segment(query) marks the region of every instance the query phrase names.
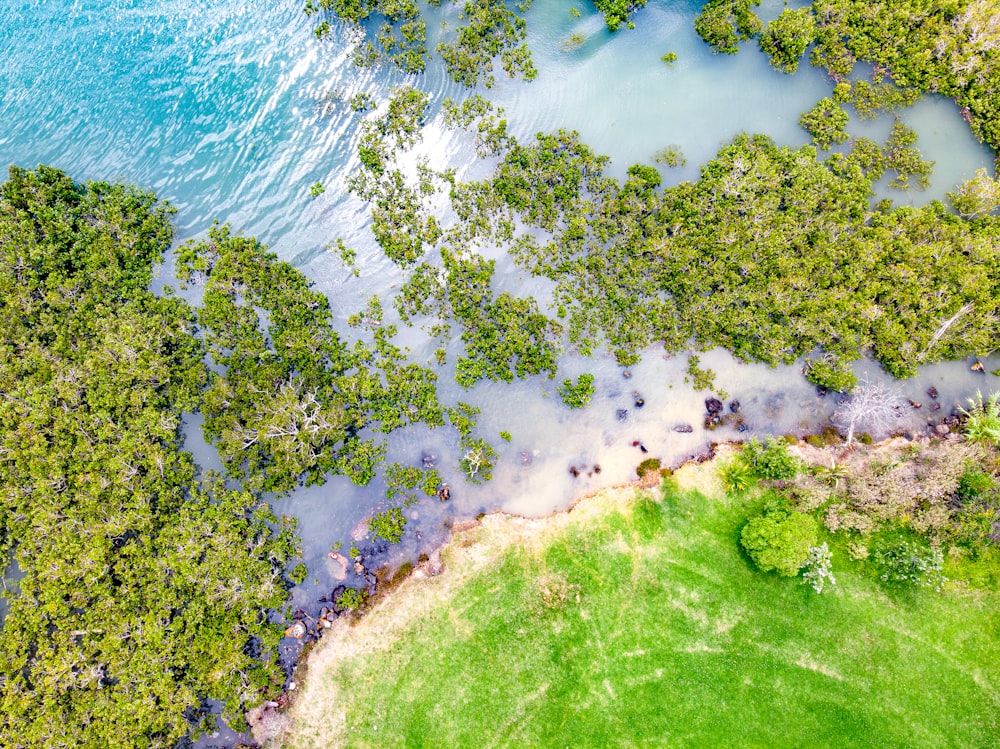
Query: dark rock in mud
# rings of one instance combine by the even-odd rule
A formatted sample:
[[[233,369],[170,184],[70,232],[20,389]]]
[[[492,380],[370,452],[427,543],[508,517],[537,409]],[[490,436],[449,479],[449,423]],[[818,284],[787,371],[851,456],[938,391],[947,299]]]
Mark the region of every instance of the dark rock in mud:
[[[724,409],[724,404],[718,399],[713,397],[705,399],[705,406],[708,414],[713,415],[722,413]]]
[[[933,399],[937,399],[939,395],[938,391],[936,387],[932,385],[928,388],[926,392],[929,397]]]
[[[739,414],[742,410],[742,406],[739,400],[734,400],[729,403],[729,408],[730,412],[734,414]]]
[[[673,428],[673,431],[680,433],[692,433],[694,430],[692,426],[687,424],[681,424],[683,425],[678,425]]]

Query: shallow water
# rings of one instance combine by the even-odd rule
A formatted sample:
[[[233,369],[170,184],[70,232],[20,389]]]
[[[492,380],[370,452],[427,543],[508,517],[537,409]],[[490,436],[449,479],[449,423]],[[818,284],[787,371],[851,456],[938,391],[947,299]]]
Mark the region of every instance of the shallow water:
[[[364,89],[384,99],[391,87],[407,81],[430,90],[435,111],[444,97],[464,95],[433,63],[424,77],[413,79],[388,70],[359,71],[349,64],[341,36],[316,42],[298,0],[165,0],[151,5],[138,0],[10,0],[0,6],[0,162],[56,165],[79,179],[119,179],[150,187],[177,207],[178,237],[197,236],[216,218],[259,237],[315,280],[342,321],[372,294],[386,295],[401,279],[369,236],[366,206],[346,194],[343,176],[353,168],[357,121],[345,100]],[[610,35],[588,3],[548,0],[534,3],[529,15],[530,43],[540,74],[532,84],[502,80],[487,95],[503,107],[517,136],[560,127],[577,129],[596,150],[611,155],[610,173],[619,176],[666,145],[677,144],[687,157],[687,166],[666,172],[668,184],[697,177],[699,166],[739,131],[765,132],[783,145],[808,142],[797,117],[833,89],[824,73],[805,64],[794,77],[775,72],[753,44],[736,56],[713,55],[691,30],[698,2],[651,1],[636,17],[637,29]],[[466,393],[442,372],[442,401],[466,400],[483,407],[480,430],[502,454],[492,482],[479,488],[460,478],[454,431],[413,429],[390,436],[390,458],[413,464],[432,453],[454,489],[450,504],[427,500],[407,512],[416,521],[393,560],[439,543],[451,517],[499,509],[536,516],[564,507],[583,492],[630,479],[643,455],[634,440],[669,465],[704,452],[711,442],[739,437],[732,427],[703,430],[704,397],[684,384],[685,357],[666,358],[654,348],[626,379],[609,356],[563,358],[558,380],[587,371],[596,374],[597,393],[590,408],[574,413],[560,404],[554,382],[539,377],[509,385],[483,383]],[[715,350],[701,360],[717,372],[716,385],[741,402],[749,434],[800,433],[825,424],[837,403],[817,396],[795,367],[747,366]],[[331,542],[344,541],[383,496],[380,484],[361,490],[336,476],[324,486],[300,490],[278,503],[278,511],[299,516],[310,580],[295,591],[294,605],[311,604],[332,582],[323,560]],[[926,192],[886,193],[900,203],[937,199],[993,159],[990,150],[974,140],[953,102],[930,96],[904,115],[918,133],[924,156],[937,162],[931,186]],[[927,368],[915,381],[900,384],[907,396],[927,404],[926,387],[936,384],[945,414],[976,390],[996,390],[998,378],[969,372],[969,361]],[[436,166],[469,166],[469,142],[432,120],[421,148]],[[544,294],[545,286],[501,261],[498,284],[519,294]],[[326,247],[340,236],[357,251],[361,278],[355,278]],[[196,433],[200,420],[193,416],[184,423],[199,464],[218,467],[217,458]],[[875,123],[851,122],[851,132],[884,138],[890,118]],[[403,332],[419,360],[432,349],[418,332]],[[908,428],[917,428],[928,416],[927,407],[907,413]],[[579,48],[564,52],[563,43],[574,32],[587,37]],[[761,16],[776,16],[784,4],[765,0]],[[319,180],[327,187],[322,197],[311,199],[308,187]],[[447,5],[437,13],[454,24],[457,7]],[[428,26],[431,49],[440,27],[433,17]],[[859,372],[881,377],[876,365],[860,363]],[[659,60],[669,50],[679,55],[672,67]],[[509,445],[497,437],[502,429],[512,433]],[[581,18],[569,17],[574,4],[584,10]],[[635,391],[645,400],[635,408]]]

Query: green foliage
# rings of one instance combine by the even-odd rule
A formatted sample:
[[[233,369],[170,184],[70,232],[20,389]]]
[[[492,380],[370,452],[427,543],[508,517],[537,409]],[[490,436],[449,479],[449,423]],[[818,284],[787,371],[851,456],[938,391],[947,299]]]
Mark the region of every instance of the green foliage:
[[[818,527],[815,519],[806,514],[772,509],[750,520],[740,533],[741,545],[760,570],[766,572],[774,570],[781,576],[795,576],[808,561],[811,547],[816,545]]]
[[[946,580],[942,573],[943,563],[943,555],[939,548],[931,547],[913,540],[903,538],[886,542],[875,551],[874,558],[881,570],[880,579],[884,582],[922,586],[940,590]]]
[[[214,226],[205,240],[189,243],[178,249],[177,274],[183,281],[199,280],[205,287],[199,318],[208,350],[224,374],[212,373],[202,404],[205,434],[218,449],[229,472],[245,478],[250,486],[279,491],[293,488],[303,477],[307,483],[320,483],[328,471],[341,471],[363,486],[375,475],[384,447],[349,437],[350,433],[369,425],[386,434],[408,423],[444,424],[444,415],[436,397],[436,374],[420,366],[401,363],[405,357],[390,341],[395,330],[378,324],[379,308],[366,313],[374,339],[374,351],[359,341],[350,351],[333,330],[333,320],[326,296],[312,290],[306,277],[251,238],[232,235],[227,227]]]
[[[976,176],[958,186],[955,191],[948,193],[948,197],[956,211],[965,218],[970,219],[980,218],[995,212],[1000,206],[1000,181],[990,176],[987,168],[981,168],[976,171]]]
[[[607,27],[612,32],[618,30],[622,23],[627,23],[630,29],[632,25],[629,19],[633,12],[646,4],[646,0],[593,0],[595,7],[604,15]]]
[[[662,61],[669,66],[672,66],[678,59],[678,55],[674,52],[668,52],[661,57],[661,61]]]
[[[803,128],[809,132],[815,144],[822,150],[828,150],[836,143],[841,143],[848,140],[849,136],[845,128],[849,118],[848,114],[833,98],[825,97],[818,102],[811,110],[802,114],[799,121]]]
[[[356,264],[357,254],[355,250],[346,246],[342,239],[338,238],[336,243],[337,253],[342,263],[347,267],[353,268],[357,275],[357,269]]]
[[[494,106],[490,101],[476,93],[462,100],[461,104],[457,104],[452,98],[446,98],[442,104],[445,126],[452,128],[469,128],[476,119],[484,117],[494,112]]]
[[[995,335],[992,315],[998,310],[997,275],[990,248],[998,228],[987,222],[967,223],[950,216],[940,204],[871,210],[871,185],[890,165],[881,147],[859,138],[852,153],[818,161],[814,148],[780,148],[764,136],[739,136],[702,169],[701,179],[654,194],[638,173],[621,185],[603,175],[606,158],[590,151],[574,133],[559,131],[522,146],[506,135],[492,180],[454,187],[452,205],[462,222],[461,242],[485,239],[508,243],[519,266],[557,283],[553,303],[566,323],[570,342],[586,354],[605,344],[622,364],[634,364],[641,349],[659,341],[670,351],[722,345],[741,358],[777,364],[824,350],[823,363],[813,364],[815,379],[847,388],[849,363],[869,351],[895,376],[911,376],[920,364],[992,348]],[[434,271],[421,271],[418,305],[441,308]],[[552,233],[540,242],[535,233],[515,236],[514,218]],[[976,309],[982,315],[961,314],[945,326],[962,309]],[[926,294],[926,288],[948,289],[940,294]],[[842,119],[847,113],[830,101]]]
[[[351,97],[349,104],[352,111],[359,112],[364,112],[376,108],[377,102],[374,96],[367,92],[359,92]]]
[[[760,4],[760,0],[710,0],[704,6],[694,22],[695,31],[704,41],[710,45],[715,53],[737,54],[739,42],[753,37],[760,33],[763,25],[752,9]]]
[[[469,87],[481,84],[489,88],[496,83],[492,73],[495,58],[499,57],[501,65],[509,77],[520,77],[530,82],[537,74],[525,41],[526,35],[526,24],[523,18],[508,9],[504,0],[466,0],[460,18],[468,23],[455,28],[457,39],[439,44],[437,50],[444,61],[447,72],[454,81]],[[524,11],[530,4],[530,0],[523,3]]]
[[[920,97],[920,91],[915,88],[902,89],[889,81],[881,81],[873,83],[863,80],[859,80],[848,84],[841,84],[849,87],[849,93],[842,96],[842,100],[850,102],[854,107],[860,117],[864,119],[875,119],[881,111],[892,111],[913,105]]]
[[[635,189],[638,192],[645,195],[649,194],[661,185],[662,179],[657,169],[648,165],[635,164],[629,167],[627,171],[628,179],[626,183],[627,188]]]
[[[587,38],[585,34],[581,32],[575,32],[563,40],[561,47],[563,52],[571,52],[577,50],[585,43]]]
[[[295,565],[289,574],[289,579],[295,584],[300,584],[306,580],[308,576],[308,570],[305,564],[300,562]]]
[[[977,392],[976,398],[969,398],[969,409],[959,409],[965,420],[963,431],[967,440],[974,443],[991,444],[995,447],[1000,447],[1000,392],[996,392],[984,399],[981,393]]]
[[[751,468],[758,478],[771,481],[779,481],[793,479],[801,469],[801,461],[790,453],[786,440],[773,437],[768,437],[763,445],[755,437],[746,443],[739,457]]]
[[[785,73],[793,73],[797,70],[800,59],[809,45],[814,40],[816,32],[815,16],[810,8],[786,9],[777,18],[767,24],[759,41],[761,50],[768,56],[773,67]]]
[[[368,600],[368,591],[363,589],[357,589],[348,587],[340,594],[335,602],[339,608],[350,611],[355,611],[361,609]]]
[[[805,373],[808,380],[819,387],[829,390],[844,393],[850,393],[857,384],[857,377],[846,362],[835,356],[826,355],[818,359],[807,359],[805,363]]]
[[[584,408],[588,406],[595,391],[594,384],[594,376],[588,373],[580,374],[575,383],[570,379],[566,379],[563,383],[558,392],[563,402],[572,409]]]
[[[269,621],[267,611],[282,607],[288,595],[281,577],[297,551],[293,523],[279,520],[251,493],[229,488],[220,476],[196,480],[192,457],[181,450],[181,412],[194,409],[207,378],[192,311],[177,297],[156,298],[148,289],[154,268],[173,239],[168,210],[151,193],[108,183],[75,184],[67,175],[46,166],[30,172],[14,167],[0,190],[0,558],[13,556],[24,576],[0,631],[0,745],[14,747],[174,746],[212,721],[203,707],[207,700],[217,700],[228,723],[242,730],[244,710],[280,693],[284,675],[277,659],[281,629]]]
[[[472,432],[476,424],[475,416],[479,415],[481,411],[479,407],[475,407],[463,402],[459,402],[455,408],[451,408],[447,410],[447,415],[450,422],[456,429],[461,437],[468,437]]]
[[[336,467],[337,471],[347,476],[355,484],[359,486],[367,486],[375,476],[385,457],[386,447],[385,442],[377,443],[373,440],[360,440],[356,438],[351,438],[345,442]]]
[[[388,510],[376,513],[367,520],[368,529],[372,534],[373,540],[383,539],[390,544],[398,544],[404,532],[407,521],[400,507],[393,507]]]
[[[721,464],[718,469],[718,474],[726,494],[739,494],[745,492],[755,484],[757,477],[752,466],[738,456]]]
[[[963,109],[975,134],[996,149],[1000,144],[1000,58],[997,52],[1000,36],[995,25],[995,8],[988,2],[931,3],[924,0],[825,0],[814,4],[817,22],[817,46],[813,54],[813,64],[826,66],[837,78],[847,78],[857,59],[874,64],[878,75],[888,75],[897,88],[936,92],[954,98]]]
[[[996,530],[1000,525],[1000,480],[994,475],[985,471],[975,465],[969,465],[959,478],[958,485],[952,505],[957,507],[948,539],[978,556],[984,555],[996,544],[997,538]]]
[[[489,184],[475,183],[476,204],[452,202],[463,219],[476,227],[509,227],[497,241],[510,241],[517,264],[556,283],[554,305],[565,319],[570,342],[586,354],[605,344],[622,364],[634,364],[641,349],[660,341],[670,351],[722,345],[746,360],[789,363],[820,348],[825,353],[813,376],[846,388],[849,363],[869,351],[895,376],[911,376],[920,364],[993,348],[999,280],[990,247],[999,228],[988,222],[967,223],[948,214],[940,204],[871,210],[871,184],[889,165],[878,145],[860,138],[851,153],[819,161],[813,148],[780,148],[764,136],[739,136],[702,169],[701,178],[655,195],[633,177],[622,186],[601,173],[607,160],[581,144],[574,132],[538,136],[530,147],[509,142]],[[512,239],[511,216],[553,233],[547,242],[526,234]],[[983,314],[956,314],[963,308]],[[928,295],[926,288],[948,290]]]
[[[323,0],[308,0],[304,10],[309,17],[323,10],[331,18],[336,18],[362,31],[367,28],[373,29],[375,44],[362,33],[364,40],[355,50],[355,60],[365,65],[371,65],[383,59],[390,61],[403,71],[409,73],[423,72],[426,64],[426,25],[415,0]],[[319,22],[315,29],[316,36],[321,39],[332,32],[333,28],[328,19]]]
[[[811,586],[816,592],[821,594],[826,587],[836,585],[836,579],[832,571],[832,555],[825,541],[819,546],[811,546],[803,570],[803,583]]]
[[[325,188],[321,182],[317,182],[310,186],[310,196],[314,198],[318,197],[325,192]]]
[[[899,189],[910,189],[910,177],[916,177],[916,187],[923,189],[929,185],[929,176],[932,172],[933,162],[922,161],[920,152],[912,146],[917,142],[917,135],[911,128],[900,122],[895,122],[891,129],[890,136],[882,150],[885,168],[896,173],[896,177],[890,181],[889,186]]]
[[[540,313],[534,299],[519,298],[504,292],[494,298],[490,289],[495,262],[478,256],[463,258],[444,253],[444,266],[447,273],[446,294],[448,310],[463,326],[462,339],[465,344],[465,355],[458,358],[456,369],[456,381],[465,388],[471,387],[481,379],[509,382],[516,377],[522,378],[546,372],[551,379],[555,376],[560,326]]]
[[[645,478],[646,475],[652,472],[658,472],[661,467],[661,461],[657,458],[647,458],[638,464],[636,471],[639,478]]]
[[[465,475],[468,482],[479,485],[492,479],[492,470],[499,455],[485,439],[463,436],[460,440],[460,448],[463,452],[460,461],[460,467]]]
[[[442,482],[441,476],[436,469],[402,465],[398,463],[392,463],[386,468],[385,479],[387,487],[386,498],[390,500],[400,497],[404,497],[403,504],[408,505],[415,503],[419,498],[419,494],[409,494],[417,489],[424,496],[435,496],[438,487]]]
[[[687,162],[685,157],[679,146],[675,145],[671,145],[661,149],[654,154],[653,158],[656,163],[669,167],[685,166]]]
[[[511,442],[512,436],[510,432],[505,430],[501,430],[499,434],[501,439],[507,442]]]
[[[997,481],[994,477],[977,467],[969,466],[960,477],[956,495],[963,502],[979,499],[994,493],[998,487]]]
[[[372,215],[372,232],[386,256],[401,267],[408,267],[423,257],[426,247],[434,245],[441,235],[441,230],[435,218],[422,209],[421,197],[417,190],[407,185],[401,172],[393,170],[385,174],[373,196]]]
[[[688,363],[686,369],[685,383],[690,382],[695,390],[712,390],[714,386],[715,372],[710,369],[705,369],[700,367],[700,356],[691,353],[688,358]]]

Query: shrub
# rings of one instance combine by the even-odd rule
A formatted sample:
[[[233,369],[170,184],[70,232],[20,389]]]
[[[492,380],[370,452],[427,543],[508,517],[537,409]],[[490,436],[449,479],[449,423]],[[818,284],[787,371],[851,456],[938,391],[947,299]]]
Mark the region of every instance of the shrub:
[[[765,52],[776,69],[786,73],[793,73],[797,70],[800,58],[814,38],[816,31],[815,18],[810,8],[801,8],[797,9],[785,9],[780,16],[767,25],[759,41],[761,50]]]
[[[737,54],[739,42],[760,33],[763,25],[751,8],[760,4],[760,0],[709,0],[695,20],[695,30],[702,39],[711,46],[715,53]]]
[[[710,369],[700,367],[700,356],[693,354],[688,357],[685,379],[685,383],[691,383],[695,390],[710,390],[714,389],[715,372]]]
[[[659,458],[649,458],[644,460],[638,465],[636,470],[637,474],[640,478],[644,478],[649,473],[660,470],[661,462]]]
[[[656,163],[669,167],[685,166],[687,161],[679,145],[672,144],[659,150],[654,154],[653,159]]]
[[[396,544],[401,540],[407,520],[399,507],[394,507],[386,511],[374,514],[368,521],[368,527],[375,540],[381,538],[391,544]]]
[[[594,376],[590,374],[581,374],[576,383],[569,379],[565,380],[563,384],[558,391],[561,398],[566,405],[573,409],[584,408],[589,405],[591,398],[595,391],[594,384]]]
[[[818,593],[822,593],[824,588],[828,584],[832,586],[836,585],[836,579],[832,572],[832,555],[828,548],[827,543],[825,542],[819,546],[813,546],[809,548],[803,575],[803,583],[811,586]]]
[[[849,120],[849,114],[830,97],[821,99],[810,111],[801,114],[799,122],[811,135],[814,143],[822,150],[829,150],[834,143],[840,143],[848,140],[849,136],[845,128]]]
[[[806,369],[805,374],[807,379],[814,384],[827,390],[845,393],[850,393],[857,384],[857,377],[846,363],[836,357],[828,355],[818,359],[806,359]]]
[[[787,441],[769,436],[763,446],[756,438],[752,439],[745,445],[741,458],[758,478],[775,481],[793,479],[800,471],[800,461],[789,452]]]
[[[300,562],[295,565],[289,574],[289,579],[297,585],[305,581],[308,575],[308,571],[306,565]]]
[[[741,532],[741,544],[760,570],[765,572],[775,570],[782,576],[794,576],[808,561],[811,547],[815,545],[817,538],[817,523],[813,517],[801,513],[772,509],[750,520]]]
[[[996,490],[997,483],[993,476],[974,466],[969,466],[960,477],[956,495],[963,504],[969,501],[978,499],[988,495]]]
[[[660,186],[662,182],[662,178],[658,170],[654,167],[648,165],[638,164],[634,164],[627,169],[628,179],[625,186],[631,187],[641,193],[648,194]]]
[[[368,599],[368,592],[365,590],[360,590],[352,588],[346,588],[338,597],[335,603],[340,609],[351,610],[357,610],[361,608]]]
[[[492,470],[499,455],[486,440],[479,438],[465,437],[460,440],[460,445],[464,450],[460,463],[461,470],[465,473],[467,481],[478,485],[490,480],[492,476]]]
[[[906,539],[901,539],[884,544],[875,552],[874,559],[881,569],[880,579],[885,582],[903,584],[911,584],[940,590],[946,578],[942,575],[943,555],[940,549],[928,546]]]

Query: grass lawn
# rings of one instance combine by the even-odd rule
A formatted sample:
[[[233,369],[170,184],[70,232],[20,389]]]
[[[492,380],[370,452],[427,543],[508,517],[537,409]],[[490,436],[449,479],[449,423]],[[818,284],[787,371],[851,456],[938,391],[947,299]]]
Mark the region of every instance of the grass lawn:
[[[738,499],[714,499],[672,488],[661,497],[603,504],[598,512],[576,513],[529,544],[515,543],[442,595],[427,597],[426,590],[440,579],[410,580],[385,605],[366,616],[347,637],[368,635],[370,645],[319,653],[296,707],[297,732],[287,742],[292,746],[448,747],[533,746],[574,747],[690,746],[789,747],[987,747],[1000,742],[1000,597],[996,590],[894,591],[859,573],[839,547],[834,550],[838,586],[819,596],[797,580],[758,573],[738,547],[738,534],[748,512]],[[424,596],[420,613],[401,619],[398,612],[410,596]],[[474,546],[453,549],[445,564],[458,565]],[[379,629],[379,619],[396,609],[397,626]]]

